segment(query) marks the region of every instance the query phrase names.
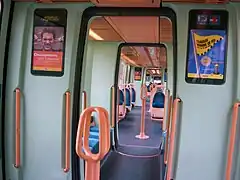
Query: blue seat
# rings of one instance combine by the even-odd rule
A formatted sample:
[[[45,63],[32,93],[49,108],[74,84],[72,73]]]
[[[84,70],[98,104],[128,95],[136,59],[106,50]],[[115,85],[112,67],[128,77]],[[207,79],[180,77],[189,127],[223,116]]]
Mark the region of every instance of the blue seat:
[[[90,131],[90,135],[89,138],[93,138],[98,139],[99,137],[99,131]]]
[[[92,153],[98,153],[99,149],[99,140],[94,138],[89,138],[89,146]]]
[[[150,92],[151,92],[151,88],[150,90],[151,85],[150,83],[147,87],[147,91]]]
[[[119,97],[120,95],[119,100],[119,105],[123,105],[124,103],[124,94],[122,90],[119,90]]]
[[[126,106],[131,106],[131,99],[130,90],[126,88],[125,90],[126,92]]]
[[[135,103],[136,99],[136,93],[134,88],[132,88],[132,102]]]
[[[152,107],[155,108],[164,108],[164,104],[165,96],[163,93],[164,92],[159,91],[155,93],[153,100]]]
[[[90,132],[99,132],[99,128],[97,126],[93,126],[90,128]]]
[[[96,126],[94,126],[90,128],[89,143],[89,145],[91,152],[96,154],[97,152],[98,154],[99,148],[99,128]],[[114,129],[115,128],[111,128],[110,131],[112,132]]]

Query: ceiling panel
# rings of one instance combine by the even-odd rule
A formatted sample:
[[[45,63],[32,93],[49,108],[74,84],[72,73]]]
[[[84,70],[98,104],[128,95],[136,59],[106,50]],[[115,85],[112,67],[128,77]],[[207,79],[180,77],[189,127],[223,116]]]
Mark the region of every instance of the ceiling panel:
[[[96,4],[96,6],[106,6],[125,7],[159,7],[160,3],[160,0],[91,0],[92,3]],[[163,2],[180,3],[192,3],[211,4],[225,4],[229,2],[229,0],[163,0]],[[90,2],[90,0],[14,0],[12,1],[19,2],[42,2],[46,3],[57,2]],[[240,0],[231,0],[237,2]]]
[[[109,23],[122,38],[127,42],[134,42],[143,43],[141,42],[152,43],[157,42],[159,41],[158,30],[158,17],[129,17],[123,16],[125,17],[105,17],[105,18]]]
[[[164,18],[160,18],[160,34],[158,31],[159,19],[156,17],[145,17],[141,18],[137,17],[107,17],[103,18],[99,17],[93,20],[90,26],[91,30],[95,32],[98,36],[102,37],[98,40],[109,41],[119,41],[143,43],[145,42],[152,43],[157,43],[160,35],[161,42],[165,42],[172,43],[172,30],[171,23],[168,19]],[[146,67],[166,67],[166,54],[165,49],[161,50],[155,47],[154,50],[154,54],[152,54],[148,48],[141,47],[124,47],[121,52],[127,57],[127,61],[132,64],[133,60],[135,64],[140,65]],[[142,26],[143,23],[146,26]],[[91,36],[89,39],[93,39]]]
[[[105,19],[101,17],[97,17],[99,18],[96,18],[92,21],[90,25],[90,29],[92,30],[105,41],[114,41],[112,42],[118,41],[116,42],[122,41],[122,40],[121,36],[117,33]]]
[[[112,6],[113,8],[113,6],[117,7],[115,6],[124,7],[159,7],[160,3],[160,0],[92,0],[90,1],[94,3],[95,4],[97,5],[95,6]]]
[[[12,1],[19,2],[32,2],[43,3],[47,3],[62,2],[90,2],[90,0],[14,0]]]

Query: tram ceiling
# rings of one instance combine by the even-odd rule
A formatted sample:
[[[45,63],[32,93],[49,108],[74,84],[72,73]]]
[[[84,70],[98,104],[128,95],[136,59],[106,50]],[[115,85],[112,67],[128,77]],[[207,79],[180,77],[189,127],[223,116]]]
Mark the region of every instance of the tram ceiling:
[[[170,21],[166,18],[150,17],[128,17],[98,17],[93,20],[90,25],[89,34],[89,39],[92,40],[104,41],[119,42],[144,43],[172,43],[172,25]],[[158,47],[151,48],[149,47],[135,47],[124,48],[122,52],[124,56],[122,56],[129,64],[147,67],[166,67],[166,53]],[[153,51],[155,53],[149,53]]]

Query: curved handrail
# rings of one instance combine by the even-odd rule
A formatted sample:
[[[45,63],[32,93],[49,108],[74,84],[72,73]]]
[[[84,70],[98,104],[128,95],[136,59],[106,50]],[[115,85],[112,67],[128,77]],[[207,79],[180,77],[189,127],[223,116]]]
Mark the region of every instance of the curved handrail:
[[[168,107],[167,118],[166,130],[167,132],[165,142],[165,146],[164,150],[165,148],[164,155],[164,160],[165,164],[167,164],[168,150],[169,132],[170,130],[171,118],[172,102],[172,96],[170,96],[169,99]]]
[[[172,118],[171,129],[170,140],[169,153],[167,163],[168,161],[167,176],[166,180],[170,180],[172,179],[171,175],[172,177],[173,162],[174,146],[175,142],[176,128],[177,118],[178,114],[179,104],[181,101],[181,99],[180,98],[176,98],[174,101],[173,106]]]
[[[85,175],[85,179],[88,180],[98,180],[100,176],[100,160],[104,158],[105,154],[106,155],[110,148],[110,125],[108,117],[109,117],[108,114],[107,110],[101,107],[89,107],[83,111],[80,117],[77,134],[76,143],[76,151],[77,155],[86,161]],[[91,118],[91,116],[93,112],[97,112],[99,119],[99,151],[97,154],[93,154],[90,149],[89,146],[89,141]]]
[[[65,109],[65,122],[66,120],[65,125],[65,161],[63,170],[64,172],[68,172],[70,169],[70,121],[71,105],[71,94],[68,90],[66,93],[65,91],[65,104],[66,102]]]
[[[15,161],[14,166],[15,168],[19,168],[20,166],[21,160],[20,149],[21,147],[20,143],[21,143],[20,141],[21,137],[20,139],[21,131],[20,133],[21,128],[20,130],[21,122],[21,92],[19,88],[16,88],[15,91]]]
[[[226,175],[225,179],[227,180],[231,180],[231,175],[233,162],[234,146],[236,139],[237,124],[238,118],[238,111],[240,104],[240,102],[238,102],[234,104],[233,108],[232,119],[232,123],[230,133],[230,142],[228,148],[227,163],[226,172],[225,176]]]
[[[87,108],[87,95],[86,91],[82,91],[83,105],[83,110]]]

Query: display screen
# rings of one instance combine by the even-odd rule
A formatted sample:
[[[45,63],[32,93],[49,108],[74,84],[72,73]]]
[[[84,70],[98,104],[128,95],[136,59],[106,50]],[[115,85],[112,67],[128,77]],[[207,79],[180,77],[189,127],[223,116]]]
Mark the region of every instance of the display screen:
[[[142,70],[143,69],[139,67],[135,67],[134,78],[135,81],[141,81]]]
[[[209,84],[222,84],[225,82],[226,66],[227,40],[227,26],[228,14],[226,11],[198,10],[192,10],[190,14],[188,41],[187,61],[186,66],[186,78],[185,78],[188,83]],[[224,18],[220,17],[224,14]]]
[[[33,41],[32,56],[32,60],[31,73],[35,75],[56,76],[62,76],[64,73],[64,65],[65,45],[66,35],[67,15],[67,11],[64,9],[37,9],[34,13]]]

